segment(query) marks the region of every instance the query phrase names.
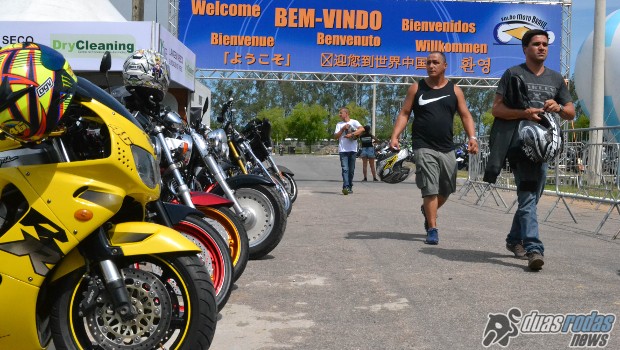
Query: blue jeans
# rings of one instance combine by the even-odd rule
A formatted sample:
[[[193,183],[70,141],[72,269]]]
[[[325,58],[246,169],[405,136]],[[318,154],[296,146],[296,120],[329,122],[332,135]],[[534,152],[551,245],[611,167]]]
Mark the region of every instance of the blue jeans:
[[[356,152],[339,152],[340,159],[342,172],[343,184],[343,188],[352,188],[353,179],[354,175],[356,158]]]
[[[505,241],[510,244],[522,243],[527,253],[537,251],[544,256],[544,247],[539,237],[539,228],[537,218],[537,204],[544,190],[546,178],[547,168],[547,163],[535,164],[524,160],[510,163],[514,175],[517,188],[517,193],[518,207],[515,213],[510,231]]]

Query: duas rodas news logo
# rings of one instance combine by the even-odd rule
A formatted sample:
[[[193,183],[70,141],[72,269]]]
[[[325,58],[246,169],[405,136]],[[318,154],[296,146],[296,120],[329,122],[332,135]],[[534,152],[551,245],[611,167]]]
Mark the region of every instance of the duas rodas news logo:
[[[485,348],[494,345],[498,345],[502,347],[507,347],[512,339],[522,334],[534,334],[538,335],[551,334],[571,334],[568,346],[572,348],[603,348],[607,346],[610,339],[610,335],[616,320],[615,314],[602,314],[593,309],[589,314],[542,314],[535,310],[523,316],[522,311],[518,308],[512,308],[505,314],[488,314],[488,321],[484,331],[482,343]]]

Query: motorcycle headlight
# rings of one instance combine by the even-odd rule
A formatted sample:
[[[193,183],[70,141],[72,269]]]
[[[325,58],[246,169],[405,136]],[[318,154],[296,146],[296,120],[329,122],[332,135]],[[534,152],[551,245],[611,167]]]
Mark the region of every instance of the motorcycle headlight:
[[[179,132],[183,130],[184,128],[184,121],[180,115],[176,112],[172,111],[169,111],[164,115],[163,120],[164,126],[169,130],[173,130]]]
[[[150,139],[153,146],[157,163],[159,163],[161,160],[162,150],[162,146],[158,138],[154,136],[151,136]]]
[[[185,165],[189,164],[190,159],[191,155],[192,147],[193,142],[192,141],[191,136],[183,134],[178,138],[165,138],[168,149],[170,150],[175,161],[183,161],[184,166]]]
[[[207,140],[210,147],[214,153],[220,156],[225,156],[228,152],[227,137],[225,132],[221,129],[217,129],[207,133]]]
[[[131,147],[136,169],[140,177],[144,184],[150,188],[154,189],[161,181],[159,169],[155,159],[149,152],[137,146],[133,145]]]

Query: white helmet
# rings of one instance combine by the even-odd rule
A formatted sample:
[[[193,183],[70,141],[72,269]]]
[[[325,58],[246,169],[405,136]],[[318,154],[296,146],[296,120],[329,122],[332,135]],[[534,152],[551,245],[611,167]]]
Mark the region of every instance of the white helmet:
[[[542,120],[538,123],[526,120],[521,121],[519,125],[519,136],[521,140],[521,147],[526,157],[535,163],[550,162],[554,160],[561,152],[563,145],[563,135],[556,117],[556,113],[545,112],[539,115]]]
[[[129,88],[136,87],[152,89],[153,96],[161,101],[168,89],[170,81],[170,76],[169,67],[164,57],[159,53],[153,50],[147,49],[141,49],[136,51],[125,60],[123,67],[123,81],[125,86]]]
[[[404,161],[409,157],[409,152],[405,147],[398,150],[393,149],[388,146],[379,151],[377,155],[376,171],[382,181],[388,183],[393,184],[401,182],[405,180],[409,176],[410,168],[403,166]]]

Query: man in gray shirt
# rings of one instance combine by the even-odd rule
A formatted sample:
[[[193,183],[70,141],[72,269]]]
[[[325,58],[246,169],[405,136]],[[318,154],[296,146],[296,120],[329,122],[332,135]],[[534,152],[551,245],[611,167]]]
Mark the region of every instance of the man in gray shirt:
[[[539,114],[546,112],[557,113],[562,119],[571,120],[575,117],[575,109],[568,89],[561,74],[548,68],[544,64],[548,53],[549,37],[546,31],[537,29],[526,32],[522,38],[522,48],[525,55],[525,63],[509,68],[502,77],[499,83],[493,104],[492,113],[494,117],[513,123],[516,129],[520,120],[528,120],[538,122],[542,119]],[[547,163],[534,163],[518,152],[508,152],[508,159],[515,178],[517,188],[518,208],[514,216],[512,225],[506,239],[506,247],[518,258],[527,258],[529,268],[533,270],[540,270],[544,263],[544,247],[539,235],[539,230],[537,218],[537,203],[544,190],[546,179]],[[530,106],[525,109],[517,109],[509,108],[504,102],[506,91],[512,75],[520,75],[527,87]]]

